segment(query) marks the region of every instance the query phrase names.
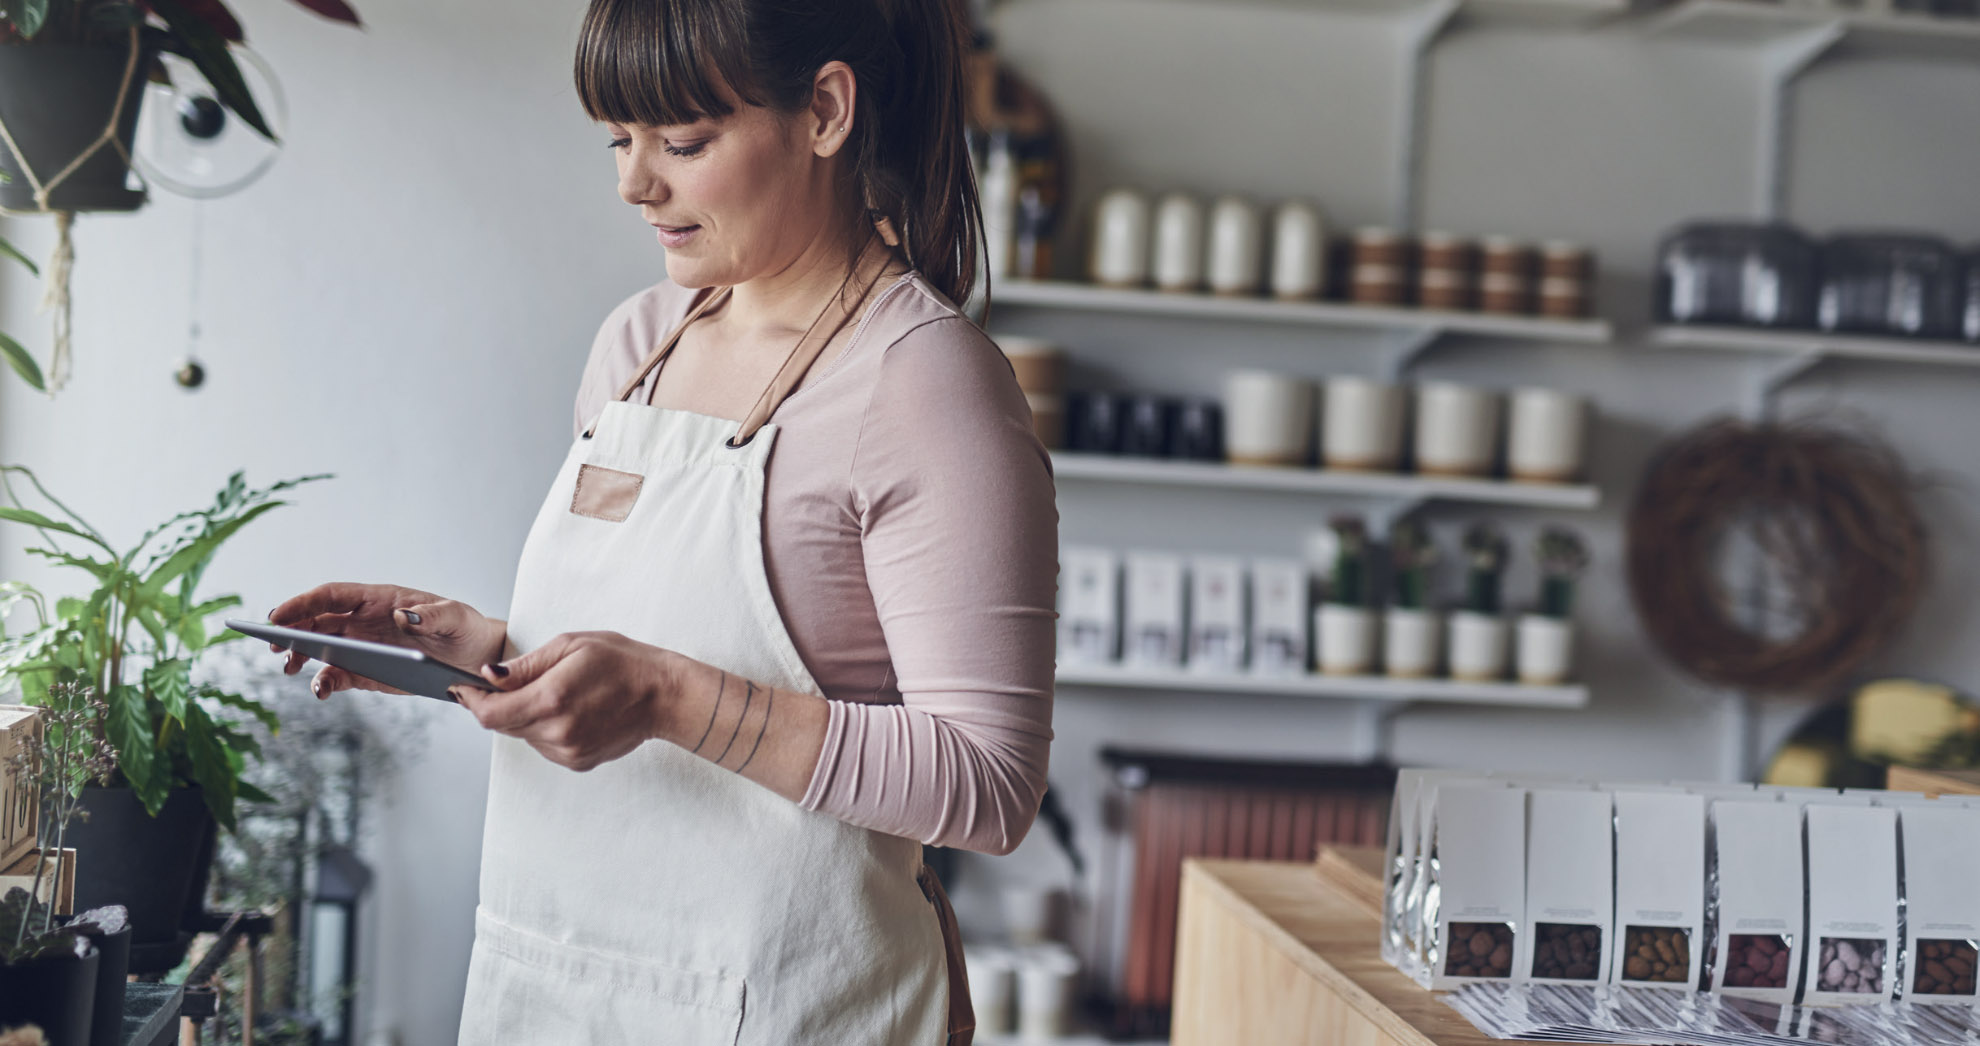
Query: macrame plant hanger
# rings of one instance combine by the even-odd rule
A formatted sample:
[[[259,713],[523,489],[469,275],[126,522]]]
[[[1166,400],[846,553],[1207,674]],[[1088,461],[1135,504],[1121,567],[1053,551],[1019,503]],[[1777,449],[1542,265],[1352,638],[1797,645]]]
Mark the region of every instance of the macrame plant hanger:
[[[54,213],[58,241],[44,271],[45,288],[40,311],[53,313],[53,346],[47,385],[51,394],[63,388],[71,371],[71,333],[72,311],[70,280],[74,263],[72,230],[75,211],[51,209],[50,194],[107,144],[117,151],[128,170],[132,167],[132,157],[116,134],[140,58],[139,32],[134,26],[129,32],[129,52],[112,111],[105,129],[92,143],[44,183],[6,125],[4,117],[0,117],[0,139],[16,159],[32,190],[36,208],[27,212],[0,208],[0,214],[15,216]]]

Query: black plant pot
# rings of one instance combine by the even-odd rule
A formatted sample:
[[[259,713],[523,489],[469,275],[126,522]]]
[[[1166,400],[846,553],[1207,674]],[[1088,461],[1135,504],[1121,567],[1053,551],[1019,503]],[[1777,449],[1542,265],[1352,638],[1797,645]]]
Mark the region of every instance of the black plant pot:
[[[120,1046],[128,970],[131,953],[131,932],[128,926],[115,934],[91,935],[100,957],[97,970],[89,1046]]]
[[[44,185],[96,141],[110,121],[129,56],[128,44],[122,42],[96,46],[32,44],[0,45],[0,118]],[[146,192],[127,188],[128,168],[123,157],[130,151],[146,81],[147,55],[141,54],[124,98],[117,134],[124,153],[107,143],[51,191],[50,210],[134,211],[146,203]],[[0,143],[0,168],[11,180],[0,184],[0,205],[24,211],[36,208],[33,189],[14,152]]]
[[[94,1001],[101,956],[93,947],[85,958],[64,957],[46,958],[18,965],[0,964],[0,1029],[30,1023],[40,1027],[49,1046],[91,1046]]]
[[[129,787],[85,787],[81,803],[90,815],[69,825],[65,843],[78,851],[75,907],[78,912],[115,903],[129,909],[131,928],[129,972],[143,974],[167,973],[182,961],[192,938],[189,928],[202,910],[218,827],[204,803],[202,790],[195,786],[174,790],[156,818],[150,817]]]

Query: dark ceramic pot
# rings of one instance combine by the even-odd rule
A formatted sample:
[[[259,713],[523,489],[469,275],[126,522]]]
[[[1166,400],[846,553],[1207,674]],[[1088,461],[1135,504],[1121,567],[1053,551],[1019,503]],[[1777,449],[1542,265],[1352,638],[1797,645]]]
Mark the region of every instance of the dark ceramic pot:
[[[129,55],[127,43],[91,46],[16,44],[0,46],[0,117],[39,179],[46,183],[91,145],[110,122]],[[130,152],[146,81],[147,55],[142,54],[124,96],[116,133],[124,152],[106,144],[52,190],[50,210],[127,211],[138,209],[146,202],[146,192],[128,187],[129,170],[124,158]],[[0,185],[0,206],[27,211],[36,208],[32,186],[14,152],[0,143],[0,169],[11,179]]]
[[[155,818],[148,815],[132,790],[126,787],[87,787],[81,803],[90,816],[70,824],[65,842],[77,850],[76,911],[117,904],[128,908],[131,926],[129,972],[143,974],[167,973],[183,960],[203,905],[217,829],[198,787],[176,789]]]
[[[49,1046],[92,1046],[91,1034],[101,953],[93,947],[85,958],[64,957],[46,958],[17,965],[0,964],[0,1029],[30,1023],[41,1028]]]

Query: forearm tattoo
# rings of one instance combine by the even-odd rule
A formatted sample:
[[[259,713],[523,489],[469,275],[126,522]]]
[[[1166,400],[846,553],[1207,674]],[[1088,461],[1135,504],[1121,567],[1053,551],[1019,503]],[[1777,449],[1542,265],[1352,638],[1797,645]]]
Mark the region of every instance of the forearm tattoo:
[[[766,693],[766,706],[759,724],[759,732],[745,760],[737,767],[735,772],[740,773],[750,764],[761,744],[769,722],[774,704],[775,688],[767,688]]]
[[[746,719],[756,688],[753,682],[745,681],[747,689],[745,703],[739,715],[731,736],[720,755],[711,760],[719,766],[729,753]]]
[[[721,705],[726,686],[727,672],[720,672],[719,676],[717,700],[711,712],[711,716],[702,736],[690,750],[690,754],[698,753],[712,730]]]

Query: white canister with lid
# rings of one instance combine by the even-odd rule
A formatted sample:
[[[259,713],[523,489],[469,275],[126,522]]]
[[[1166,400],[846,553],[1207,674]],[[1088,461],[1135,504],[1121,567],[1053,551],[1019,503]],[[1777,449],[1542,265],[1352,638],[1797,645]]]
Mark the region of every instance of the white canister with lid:
[[[1317,208],[1303,200],[1289,200],[1279,206],[1273,216],[1270,285],[1274,296],[1283,299],[1306,299],[1319,297],[1326,289],[1326,240],[1324,223]]]
[[[1435,382],[1418,387],[1416,407],[1415,454],[1417,471],[1430,475],[1483,476],[1490,474],[1496,458],[1499,423],[1499,396],[1487,390],[1453,383]]]
[[[1020,949],[1017,960],[1018,1032],[1021,1039],[1028,1041],[1046,1041],[1064,1037],[1073,1031],[1080,966],[1079,959],[1068,949],[1055,944]]]
[[[1247,295],[1257,293],[1261,282],[1260,273],[1263,247],[1258,213],[1252,204],[1240,197],[1226,196],[1216,201],[1211,212],[1206,270],[1208,284],[1213,292],[1226,295]]]
[[[1146,282],[1149,247],[1149,207],[1143,195],[1135,189],[1123,187],[1111,190],[1102,196],[1096,207],[1089,271],[1092,281],[1109,286],[1138,286]]]
[[[1187,292],[1200,290],[1203,282],[1204,242],[1204,220],[1202,208],[1196,199],[1185,193],[1176,192],[1164,195],[1156,207],[1152,267],[1154,283],[1159,290]]]
[[[1320,456],[1326,468],[1365,471],[1391,471],[1400,464],[1405,407],[1404,393],[1399,387],[1357,377],[1336,377],[1326,380],[1320,431]]]
[[[1578,479],[1583,469],[1587,406],[1581,397],[1549,388],[1521,388],[1511,395],[1507,453],[1509,473],[1513,479],[1531,482],[1567,483]]]
[[[1313,433],[1314,383],[1293,375],[1261,370],[1236,370],[1226,375],[1224,386],[1224,440],[1227,458],[1234,464],[1293,466],[1305,465],[1309,439]]]

